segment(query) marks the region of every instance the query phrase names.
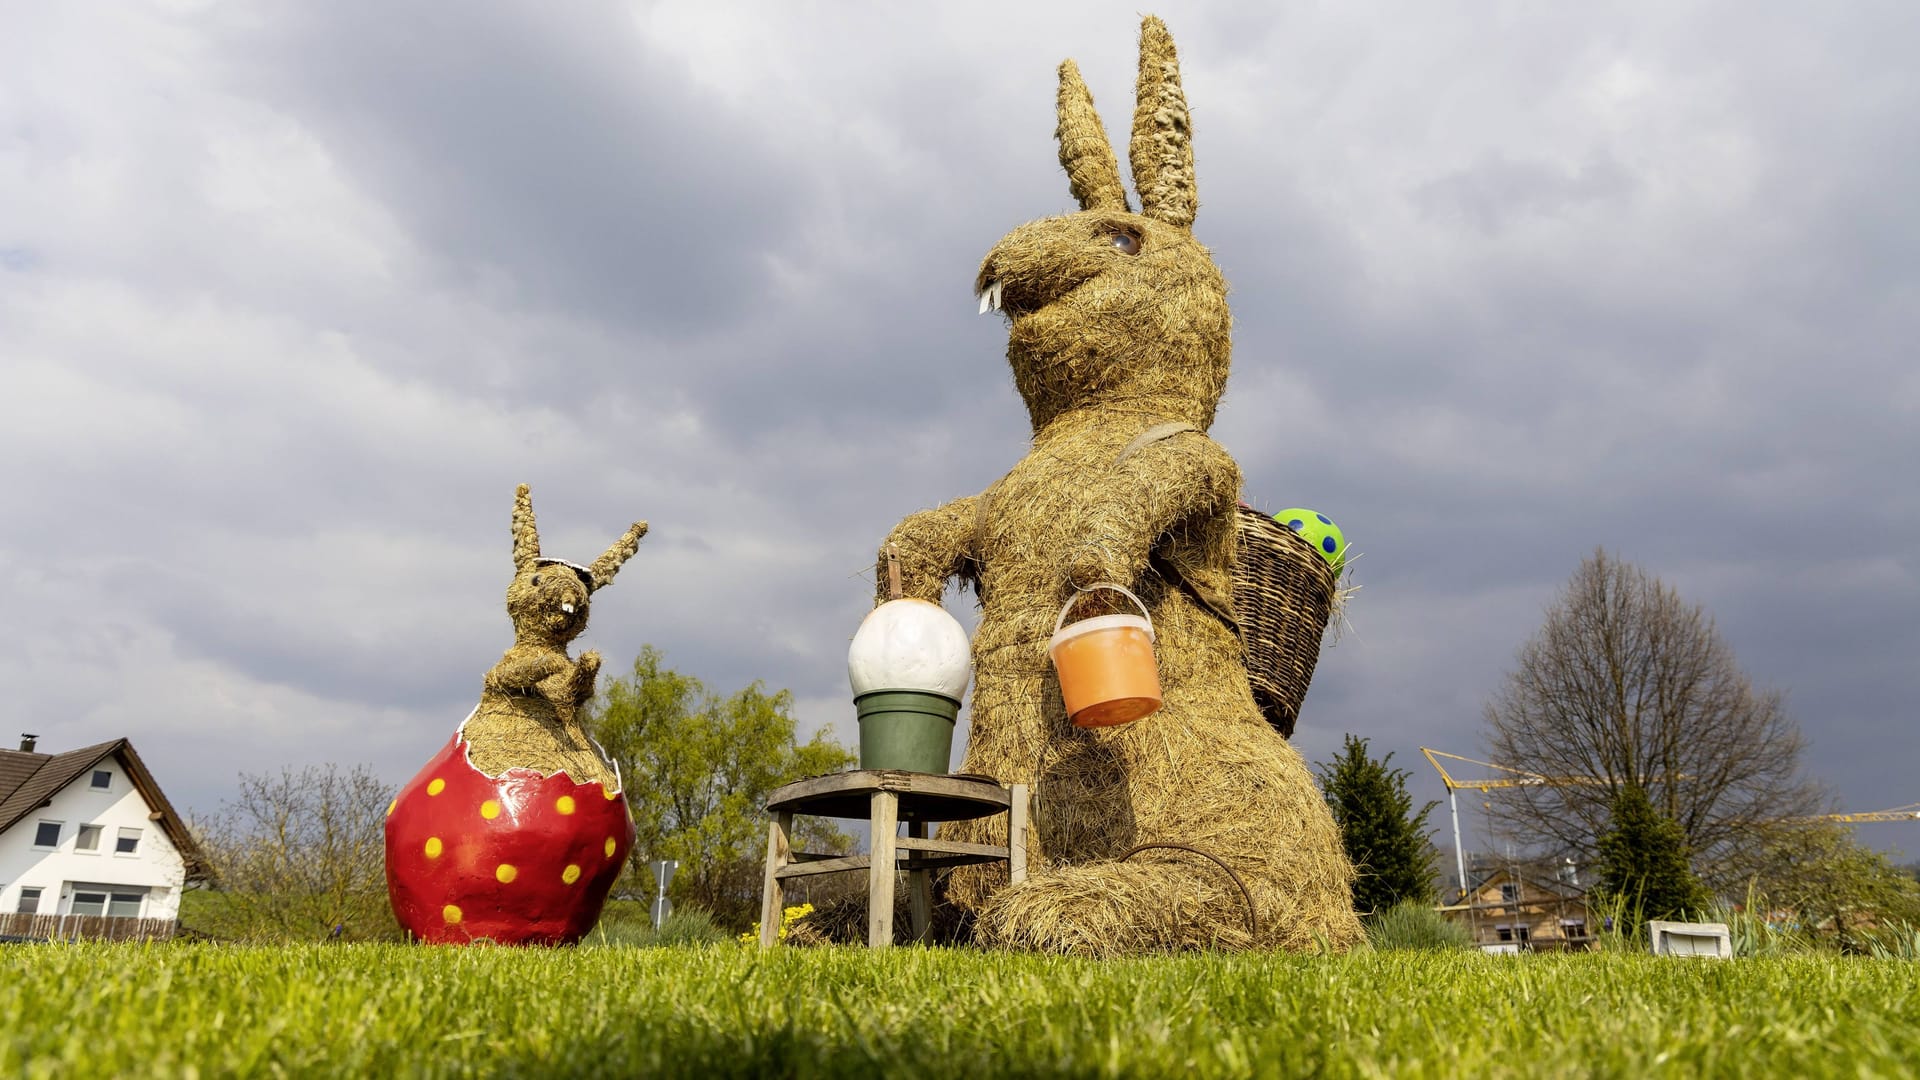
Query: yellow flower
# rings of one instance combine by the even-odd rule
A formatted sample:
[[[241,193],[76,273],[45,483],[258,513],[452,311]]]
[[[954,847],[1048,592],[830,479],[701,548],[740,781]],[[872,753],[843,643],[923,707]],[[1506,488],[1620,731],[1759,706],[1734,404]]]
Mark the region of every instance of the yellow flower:
[[[777,934],[777,940],[785,940],[793,923],[815,911],[813,905],[808,903],[787,907],[783,910],[781,921]],[[761,923],[756,921],[752,930],[740,936],[739,940],[744,944],[751,945],[758,942],[761,930]]]

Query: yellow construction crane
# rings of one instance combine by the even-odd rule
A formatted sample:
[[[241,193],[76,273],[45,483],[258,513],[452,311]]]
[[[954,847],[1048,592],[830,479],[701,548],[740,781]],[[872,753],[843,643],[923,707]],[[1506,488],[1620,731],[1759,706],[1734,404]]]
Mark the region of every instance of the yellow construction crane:
[[[1421,747],[1421,752],[1436,770],[1447,790],[1455,844],[1457,875],[1462,896],[1468,889],[1464,867],[1464,859],[1455,793],[1462,788],[1476,789],[1484,793],[1496,788],[1536,786],[1589,785],[1605,786],[1609,781],[1592,777],[1554,777]],[[1463,781],[1455,779],[1440,762],[1439,758],[1476,765],[1510,774],[1503,777]]]
[[[1816,816],[1809,820],[1826,820],[1852,823],[1865,822],[1884,822],[1920,820],[1920,803],[1912,803],[1901,806],[1878,811],[1838,813]]]
[[[1463,852],[1455,794],[1458,789],[1474,789],[1484,793],[1493,789],[1531,786],[1608,785],[1608,780],[1592,777],[1554,777],[1422,747],[1421,752],[1435,769],[1447,789],[1456,851],[1456,866],[1461,894],[1467,891]],[[1920,821],[1920,802],[1882,810],[1818,815],[1802,820],[1827,820],[1851,823],[1870,822]],[[1477,780],[1458,780],[1440,763],[1440,758],[1477,765],[1510,775]]]

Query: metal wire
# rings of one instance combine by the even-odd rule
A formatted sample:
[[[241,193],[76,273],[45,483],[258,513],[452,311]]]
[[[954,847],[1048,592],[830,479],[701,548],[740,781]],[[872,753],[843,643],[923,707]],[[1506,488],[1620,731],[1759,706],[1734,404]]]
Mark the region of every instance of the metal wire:
[[[1159,849],[1183,851],[1202,856],[1221,868],[1240,890],[1247,905],[1247,918],[1250,937],[1255,943],[1259,941],[1257,915],[1251,894],[1241,877],[1226,863],[1215,855],[1191,846],[1173,843],[1153,843],[1135,846],[1115,861],[1123,862],[1140,852]]]

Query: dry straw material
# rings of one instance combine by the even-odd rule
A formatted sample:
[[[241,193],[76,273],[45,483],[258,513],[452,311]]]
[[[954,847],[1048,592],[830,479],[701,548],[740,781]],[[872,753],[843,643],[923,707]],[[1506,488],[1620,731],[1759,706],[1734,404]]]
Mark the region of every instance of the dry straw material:
[[[1030,878],[1009,888],[1004,868],[957,868],[946,881],[947,900],[974,916],[977,940],[993,945],[1093,955],[1211,947],[1346,948],[1363,936],[1350,904],[1352,873],[1334,823],[1301,755],[1265,721],[1253,695],[1233,614],[1240,472],[1228,453],[1206,437],[1227,378],[1230,353],[1226,283],[1190,230],[1197,204],[1187,115],[1172,40],[1158,18],[1144,21],[1131,163],[1142,211],[1132,213],[1090,95],[1071,62],[1060,68],[1060,156],[1081,211],[1017,227],[986,255],[976,287],[1010,319],[1008,359],[1033,424],[1032,450],[987,492],[915,514],[893,530],[907,594],[935,601],[956,575],[974,583],[983,609],[973,647],[976,678],[965,770],[1036,786]],[[1152,716],[1117,728],[1079,729],[1069,724],[1045,648],[1060,608],[1081,586],[1124,583],[1145,601],[1154,622],[1165,706]],[[947,837],[993,844],[996,821],[943,825]],[[1177,421],[1193,428],[1123,453],[1143,433]],[[1083,598],[1086,613],[1100,613],[1104,592]]]
[[[515,630],[515,642],[485,677],[479,704],[462,727],[471,763],[486,775],[498,775],[510,768],[527,768],[549,775],[565,770],[578,783],[599,782],[609,791],[617,789],[616,775],[579,724],[578,712],[593,692],[601,661],[597,651],[584,652],[577,661],[570,659],[565,648],[587,625],[591,593],[610,583],[648,530],[647,522],[638,522],[588,567],[543,557],[527,484],[517,487],[512,523],[515,575],[506,592],[507,609]]]

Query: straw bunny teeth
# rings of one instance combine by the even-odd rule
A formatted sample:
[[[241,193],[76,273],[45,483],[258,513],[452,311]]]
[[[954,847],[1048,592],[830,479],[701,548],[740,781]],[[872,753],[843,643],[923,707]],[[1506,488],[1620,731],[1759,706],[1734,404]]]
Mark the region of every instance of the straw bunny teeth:
[[[561,603],[561,611],[566,614],[573,614],[575,610],[574,605],[570,603]]]
[[[979,314],[986,314],[990,311],[1001,311],[1004,285],[996,278],[979,291]]]

